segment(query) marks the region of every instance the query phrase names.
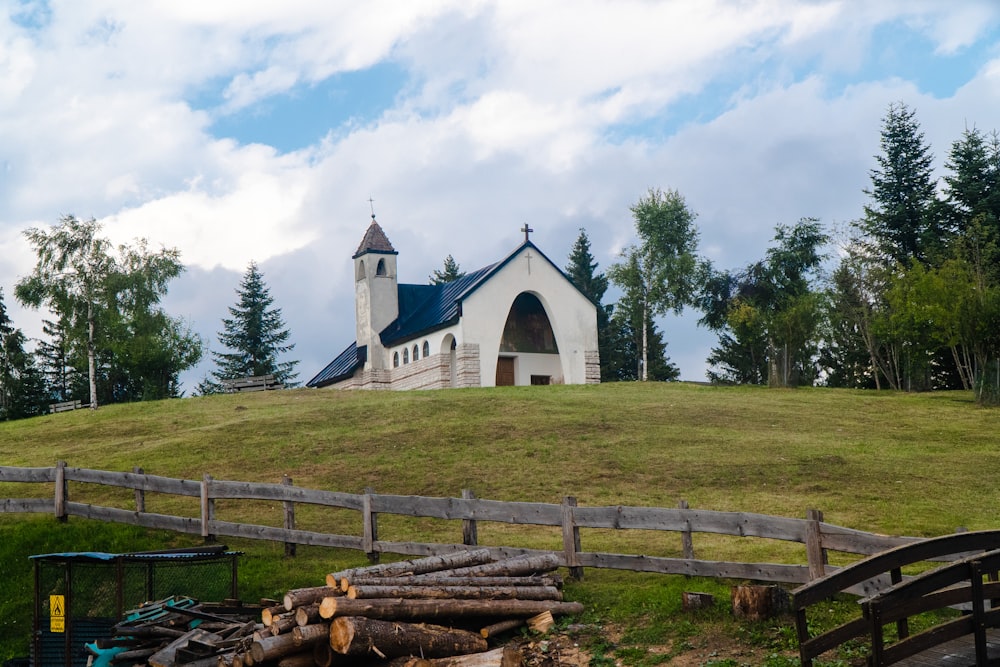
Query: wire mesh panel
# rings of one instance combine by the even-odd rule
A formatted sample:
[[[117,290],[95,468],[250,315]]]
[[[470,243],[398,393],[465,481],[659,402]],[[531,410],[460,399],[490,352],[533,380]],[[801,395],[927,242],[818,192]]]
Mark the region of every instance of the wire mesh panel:
[[[109,635],[111,629],[127,610],[134,609],[146,602],[160,600],[173,596],[185,596],[204,601],[218,601],[237,598],[236,568],[238,552],[228,552],[223,546],[202,551],[186,550],[132,554],[73,553],[32,556],[35,566],[34,637],[32,647],[31,665],[49,667],[86,667],[88,659],[84,644]]]

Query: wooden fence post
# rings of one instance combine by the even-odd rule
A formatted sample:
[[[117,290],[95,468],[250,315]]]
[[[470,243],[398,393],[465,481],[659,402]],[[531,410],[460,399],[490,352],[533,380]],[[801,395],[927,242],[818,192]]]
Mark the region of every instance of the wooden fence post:
[[[807,511],[806,550],[810,581],[825,576],[825,567],[828,563],[828,554],[822,545],[821,523],[823,519],[823,513],[819,510],[811,509]]]
[[[375,550],[374,543],[378,540],[377,519],[377,514],[372,511],[372,496],[375,490],[371,487],[365,487],[362,502],[363,506],[362,510],[363,516],[363,548],[370,563],[375,564],[379,562],[380,558],[380,554]]]
[[[579,529],[575,524],[574,509],[577,505],[577,499],[572,496],[565,496],[561,508],[563,541],[566,564],[570,570],[570,576],[581,581],[583,577],[583,569],[579,564],[578,554],[581,549],[581,541]]]
[[[55,517],[61,522],[67,522],[68,485],[65,476],[66,461],[58,461],[55,468],[54,511]]]
[[[140,488],[135,488],[134,491],[135,506],[136,512],[141,513],[145,512],[145,499],[144,490]],[[137,466],[133,466],[132,472],[137,475],[144,475],[144,468]]]
[[[472,519],[463,520],[463,544],[469,546],[478,546],[478,533],[476,520]],[[462,499],[475,499],[475,493],[470,489],[462,489]]]
[[[693,543],[693,538],[690,521],[685,519],[686,529],[681,532],[681,542],[683,558],[690,560],[695,559]],[[681,499],[678,504],[679,509],[685,510],[689,509],[688,501]]]
[[[293,502],[284,500],[283,505],[284,514],[283,527],[287,530],[295,530],[295,507]],[[296,554],[296,544],[292,542],[286,542],[284,546],[285,555],[294,557]],[[282,480],[282,486],[293,486],[292,478],[285,473]]]
[[[210,495],[210,485],[213,478],[211,475],[206,473],[203,478],[200,497],[201,503],[201,534],[206,542],[215,542],[215,535],[210,533],[210,522],[214,520],[215,516],[215,506],[214,501]]]

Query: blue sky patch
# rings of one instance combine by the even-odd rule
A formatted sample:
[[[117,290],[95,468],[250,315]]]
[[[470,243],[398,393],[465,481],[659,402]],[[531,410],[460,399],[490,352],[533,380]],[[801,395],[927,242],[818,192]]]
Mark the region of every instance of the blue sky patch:
[[[282,152],[293,151],[315,144],[331,131],[347,123],[363,125],[376,119],[393,106],[397,96],[408,80],[408,73],[395,63],[381,63],[365,70],[340,73],[315,84],[300,84],[288,92],[272,96],[232,114],[218,116],[208,130],[217,138],[232,138],[242,144],[259,143],[270,145]],[[228,79],[190,101],[193,107],[212,111],[223,103],[222,94]]]

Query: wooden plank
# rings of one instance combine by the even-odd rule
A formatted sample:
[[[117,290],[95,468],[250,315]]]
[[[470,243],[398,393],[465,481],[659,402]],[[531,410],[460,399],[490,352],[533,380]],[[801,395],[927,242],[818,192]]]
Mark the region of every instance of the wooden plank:
[[[265,540],[280,542],[291,542],[311,546],[318,546],[362,550],[362,541],[360,537],[328,534],[301,530],[288,530],[281,528],[260,525],[235,523],[217,520],[213,520],[208,523],[208,529],[210,533],[219,536]]]
[[[223,639],[218,635],[197,628],[186,633],[172,642],[162,649],[148,658],[148,663],[154,667],[175,667],[175,655],[178,649],[185,646],[192,640],[197,641],[211,643],[217,642]]]
[[[809,581],[809,573],[808,566],[761,563],[743,563],[679,559],[658,557],[584,552],[577,555],[582,566],[668,574],[681,574],[689,576],[742,579],[757,581],[792,583],[804,583]]]
[[[55,482],[55,467],[23,468],[4,466],[0,466],[0,482]]]
[[[363,502],[361,494],[357,494],[312,490],[292,485],[213,480],[210,491],[214,499],[243,499],[306,503],[361,511]]]
[[[54,500],[50,498],[42,498],[40,499],[6,499],[0,500],[0,513],[54,513]]]
[[[580,507],[573,512],[578,526],[586,528],[638,529],[682,532],[686,531],[712,533],[749,537],[763,537],[805,543],[807,523],[804,519],[777,517],[753,513],[664,508],[612,506],[608,507]]]
[[[195,518],[188,518],[152,513],[142,513],[129,510],[92,505],[83,503],[69,502],[66,507],[67,515],[109,522],[113,522],[192,534],[200,534],[200,520]]]
[[[418,496],[371,494],[372,512],[445,519],[460,519],[490,521],[499,521],[504,523],[557,526],[561,525],[561,505],[538,503],[493,501],[478,499],[448,498],[430,498]]]
[[[82,468],[66,468],[66,477],[69,481],[98,484],[108,486],[121,487],[156,492],[195,497],[200,496],[201,483],[193,480],[177,479],[145,474],[137,474],[133,472],[115,472],[94,470]]]

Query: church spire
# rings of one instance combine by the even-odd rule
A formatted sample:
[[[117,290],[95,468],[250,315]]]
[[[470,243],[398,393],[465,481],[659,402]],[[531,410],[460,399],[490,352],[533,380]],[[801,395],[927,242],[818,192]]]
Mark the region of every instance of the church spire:
[[[393,247],[382,229],[375,219],[374,213],[371,222],[353,258],[356,258],[364,254],[371,252],[383,254],[398,254]]]

